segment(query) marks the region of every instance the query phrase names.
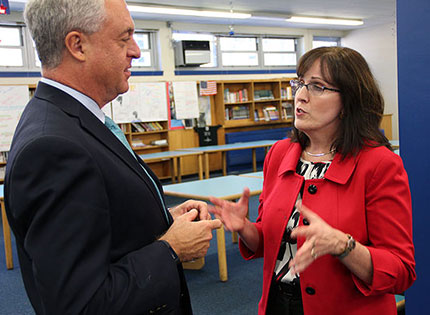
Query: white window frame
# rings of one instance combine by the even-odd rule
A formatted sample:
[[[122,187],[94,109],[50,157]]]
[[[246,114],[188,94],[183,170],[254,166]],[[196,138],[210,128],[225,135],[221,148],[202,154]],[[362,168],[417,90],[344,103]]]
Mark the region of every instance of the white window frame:
[[[20,46],[0,46],[0,48],[5,49],[18,49],[21,51],[22,61],[22,66],[7,66],[1,65],[0,67],[0,71],[16,71],[23,70],[27,69],[27,54],[26,50],[25,31],[25,27],[20,25],[12,24],[0,24],[0,27],[17,29],[19,30],[20,40]]]
[[[215,41],[210,41],[211,53],[211,59],[217,61],[209,64],[193,67],[186,67],[176,66],[175,69],[179,71],[184,70],[203,71],[212,70],[216,71],[231,70],[288,70],[295,70],[296,65],[278,66],[280,65],[268,66],[264,66],[264,53],[272,53],[270,52],[262,52],[262,44],[263,38],[274,39],[290,39],[294,40],[294,51],[289,52],[295,54],[296,60],[296,64],[300,56],[299,53],[299,44],[300,36],[263,35],[255,34],[240,34],[232,36],[223,33],[219,34],[213,33],[188,33],[184,31],[175,31],[176,36],[173,40],[187,39],[192,40],[199,40],[198,36],[203,36],[207,35],[211,36],[215,36]],[[221,50],[220,38],[223,37],[256,38],[256,51],[242,50],[244,51],[232,50]],[[258,61],[258,65],[253,66],[247,65],[240,65],[224,66],[222,63],[222,53],[227,53],[257,53]],[[186,37],[182,38],[181,35]]]
[[[314,42],[318,41],[319,42],[336,42],[336,45],[334,46],[341,46],[341,38],[339,37],[321,36],[313,36],[312,44],[312,48],[323,47],[321,46],[314,46]],[[329,45],[332,46],[334,45]]]
[[[135,33],[143,33],[148,34],[148,41],[149,46],[148,49],[141,49],[141,53],[144,52],[149,52],[150,54],[151,65],[149,66],[133,66],[130,71],[155,71],[160,70],[160,64],[158,56],[159,55],[157,47],[159,47],[158,42],[158,33],[157,31],[141,29],[137,29],[136,28]]]

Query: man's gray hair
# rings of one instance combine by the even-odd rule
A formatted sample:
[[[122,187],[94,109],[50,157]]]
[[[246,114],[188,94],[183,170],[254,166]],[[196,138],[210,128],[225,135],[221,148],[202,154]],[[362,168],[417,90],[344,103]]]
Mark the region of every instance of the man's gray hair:
[[[101,27],[106,17],[105,8],[105,0],[29,0],[25,8],[24,15],[26,24],[29,29],[36,46],[39,57],[43,66],[51,69],[56,67],[62,62],[62,54],[65,47],[64,41],[67,34],[72,31],[79,31],[87,34],[91,34],[98,31]]]

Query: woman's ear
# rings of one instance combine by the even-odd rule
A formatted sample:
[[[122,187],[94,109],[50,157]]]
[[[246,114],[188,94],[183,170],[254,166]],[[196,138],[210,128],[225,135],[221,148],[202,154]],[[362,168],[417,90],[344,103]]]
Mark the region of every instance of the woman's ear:
[[[66,35],[65,40],[65,45],[67,50],[71,56],[79,61],[84,61],[86,58],[85,53],[84,44],[86,41],[85,35],[83,33],[76,31],[71,31]]]

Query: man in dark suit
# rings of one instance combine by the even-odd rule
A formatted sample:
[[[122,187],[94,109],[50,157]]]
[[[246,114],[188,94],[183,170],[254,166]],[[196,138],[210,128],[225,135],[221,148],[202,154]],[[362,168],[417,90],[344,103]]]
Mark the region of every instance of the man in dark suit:
[[[191,307],[183,272],[180,262],[204,256],[209,246],[212,230],[221,226],[220,220],[211,220],[205,203],[191,200],[170,210],[166,209],[162,194],[162,186],[146,164],[128,149],[104,124],[107,118],[100,109],[118,95],[127,91],[132,59],[140,57],[140,51],[133,38],[134,25],[123,0],[29,0],[25,12],[26,22],[31,32],[42,63],[43,77],[37,88],[35,95],[24,110],[13,140],[6,172],[5,197],[7,215],[15,235],[25,288],[37,314],[192,314]]]

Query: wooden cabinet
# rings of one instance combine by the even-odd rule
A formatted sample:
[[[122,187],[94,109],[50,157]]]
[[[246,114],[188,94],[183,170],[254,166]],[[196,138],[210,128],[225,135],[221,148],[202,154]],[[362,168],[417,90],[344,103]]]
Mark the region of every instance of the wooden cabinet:
[[[217,83],[217,94],[215,98],[216,123],[222,125],[225,129],[280,124],[291,124],[292,120],[292,103],[293,101],[289,79],[276,79],[272,80],[257,80],[235,81],[221,81]]]
[[[132,149],[139,155],[165,151],[169,151],[169,138],[168,121],[156,121],[152,122],[128,123],[118,124],[123,131]],[[148,163],[151,168],[158,177],[162,179],[167,178],[171,176],[170,163],[167,161],[160,161]]]

